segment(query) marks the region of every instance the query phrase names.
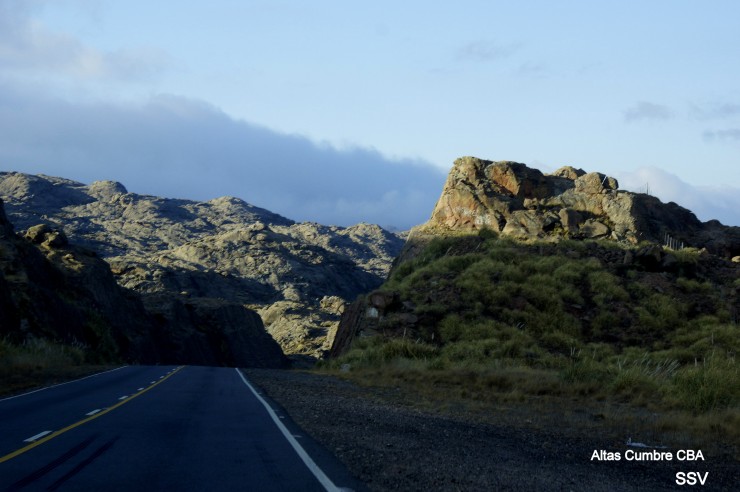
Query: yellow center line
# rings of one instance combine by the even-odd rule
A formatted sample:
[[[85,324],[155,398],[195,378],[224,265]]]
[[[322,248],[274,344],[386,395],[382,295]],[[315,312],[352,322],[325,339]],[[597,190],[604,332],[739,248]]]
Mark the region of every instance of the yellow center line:
[[[0,463],[5,462],[26,452],[66,432],[93,420],[102,416],[127,403],[152,389],[156,386],[162,383],[186,366],[180,366],[164,377],[148,387],[136,393],[114,405],[93,415],[52,433],[24,447],[10,453],[4,456],[0,457]]]

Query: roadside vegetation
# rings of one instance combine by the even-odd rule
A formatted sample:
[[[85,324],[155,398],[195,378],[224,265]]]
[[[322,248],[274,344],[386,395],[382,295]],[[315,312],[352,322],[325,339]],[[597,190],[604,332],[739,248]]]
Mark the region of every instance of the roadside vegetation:
[[[6,338],[0,338],[0,396],[15,394],[33,388],[47,386],[104,370],[113,366],[86,363],[87,355],[84,347],[57,343],[42,339],[32,339],[20,344],[13,343]]]
[[[434,239],[417,258],[398,265],[380,290],[397,297],[396,307],[387,310],[372,329],[373,336],[359,338],[342,357],[322,363],[319,369],[342,374],[364,384],[403,386],[419,395],[479,403],[561,401],[570,406],[598,402],[626,404],[662,415],[661,426],[667,429],[690,429],[740,445],[740,329],[738,318],[738,269],[696,250],[668,251],[669,260],[658,266],[633,260],[646,245],[629,246],[608,242],[563,241],[559,243],[522,244],[483,230],[479,235]],[[399,325],[399,310],[411,314],[418,320],[412,328]]]

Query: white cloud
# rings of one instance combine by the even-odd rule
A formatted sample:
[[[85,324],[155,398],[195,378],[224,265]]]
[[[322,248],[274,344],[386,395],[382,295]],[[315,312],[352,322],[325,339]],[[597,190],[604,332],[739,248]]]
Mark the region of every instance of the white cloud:
[[[700,220],[705,221],[715,219],[727,225],[740,226],[740,188],[723,185],[721,176],[717,176],[717,186],[695,186],[682,180],[678,176],[656,167],[644,167],[632,172],[622,173],[616,175],[622,188],[630,191],[645,192],[648,185],[650,194],[659,198],[664,202],[674,202],[693,212]]]
[[[148,79],[162,71],[166,64],[166,55],[160,51],[150,48],[140,48],[114,51],[101,51],[86,45],[76,38],[65,33],[53,31],[33,17],[34,12],[41,8],[45,2],[20,0],[0,0],[0,74],[28,76],[65,76],[83,79],[127,80]]]

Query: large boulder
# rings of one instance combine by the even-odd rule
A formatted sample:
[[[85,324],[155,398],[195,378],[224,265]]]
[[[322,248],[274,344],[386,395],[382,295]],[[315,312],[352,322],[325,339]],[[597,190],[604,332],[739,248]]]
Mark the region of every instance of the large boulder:
[[[60,248],[68,245],[68,240],[63,230],[50,227],[48,224],[41,224],[30,227],[23,236],[33,244],[42,245],[48,248]]]
[[[618,189],[618,183],[616,179],[604,175],[596,172],[592,172],[577,177],[574,181],[576,191],[585,194],[599,194]]]
[[[523,164],[508,161],[496,162],[470,157],[463,157],[455,161],[429,222],[412,230],[402,256],[407,257],[414,244],[440,234],[453,234],[489,228],[520,240],[575,238],[607,238],[634,243],[646,240],[661,244],[667,236],[686,246],[704,248],[713,253],[729,258],[740,254],[740,228],[724,226],[716,221],[701,223],[693,213],[673,203],[665,204],[653,196],[619,190],[617,180],[601,173],[585,171],[568,166],[563,167],[551,174],[544,174]]]

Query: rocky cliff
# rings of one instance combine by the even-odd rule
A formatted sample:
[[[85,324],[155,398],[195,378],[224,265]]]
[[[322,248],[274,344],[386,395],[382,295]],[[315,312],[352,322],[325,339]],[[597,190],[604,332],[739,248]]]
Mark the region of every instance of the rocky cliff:
[[[157,308],[146,308],[138,294],[117,284],[108,264],[93,251],[70,243],[63,231],[44,224],[29,227],[23,236],[16,234],[0,199],[0,335],[13,344],[25,343],[39,338],[82,348],[89,362],[104,363],[119,361],[154,363],[175,363],[264,367],[283,367],[287,362],[278,345],[266,332],[257,314],[237,304],[200,305],[169,298],[157,304]],[[163,308],[176,312],[177,316],[157,316]]]
[[[218,304],[247,306],[259,312],[269,332],[280,344],[286,353],[319,356],[329,347],[345,302],[380,285],[403,242],[401,238],[374,225],[362,224],[347,228],[295,222],[232,197],[224,197],[205,202],[162,198],[129,193],[123,185],[113,182],[97,182],[87,185],[60,178],[0,172],[0,198],[6,200],[9,216],[21,230],[43,223],[62,231],[73,241],[98,252],[109,265],[119,284],[142,295],[147,308],[165,322],[173,323],[185,316],[195,316],[204,327],[203,307]]]
[[[117,285],[107,265],[90,251],[69,244],[64,234],[47,226],[31,226],[24,237],[17,235],[6,216],[0,200],[0,333],[14,343],[21,343],[31,338],[47,338],[67,344],[80,344],[102,361],[114,359],[120,355],[128,359],[152,361],[156,358],[156,351],[147,336],[155,327],[138,298]]]
[[[729,258],[740,255],[740,227],[725,227],[717,221],[702,222],[690,211],[674,203],[663,204],[658,198],[649,195],[619,190],[617,180],[597,172],[587,172],[566,165],[551,174],[544,174],[523,164],[509,161],[494,162],[471,157],[463,157],[456,160],[429,221],[411,232],[411,237],[419,239],[426,235],[436,235],[489,228],[504,235],[523,240],[557,240],[565,238],[584,239],[607,239],[635,244],[643,240],[661,244],[670,239],[671,244],[707,249],[710,253]]]

